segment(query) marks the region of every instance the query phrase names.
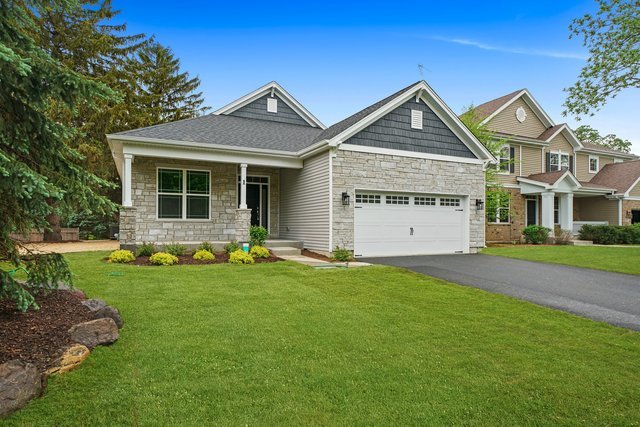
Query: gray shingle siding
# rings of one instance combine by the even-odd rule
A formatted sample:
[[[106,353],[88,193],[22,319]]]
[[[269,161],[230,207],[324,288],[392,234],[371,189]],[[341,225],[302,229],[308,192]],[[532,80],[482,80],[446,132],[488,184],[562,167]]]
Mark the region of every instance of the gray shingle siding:
[[[267,99],[271,95],[266,95],[228,114],[232,116],[273,121],[283,123],[311,126],[307,122],[280,98],[276,96],[278,100],[277,113],[271,113],[267,112]]]
[[[477,158],[456,135],[438,117],[424,102],[417,103],[413,99],[408,101],[344,142],[349,144],[374,147],[452,156],[470,158]],[[423,111],[423,130],[411,128],[411,109]]]

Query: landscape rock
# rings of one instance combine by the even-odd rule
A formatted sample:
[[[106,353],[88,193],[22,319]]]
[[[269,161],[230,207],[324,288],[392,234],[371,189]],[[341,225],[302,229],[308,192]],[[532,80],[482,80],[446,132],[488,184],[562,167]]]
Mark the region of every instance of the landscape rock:
[[[81,302],[81,304],[82,304],[87,307],[90,311],[95,312],[107,306],[106,302],[100,299],[89,299]]]
[[[96,311],[94,315],[96,319],[103,318],[109,318],[113,319],[119,329],[121,329],[123,325],[123,321],[118,310],[111,306],[106,306]]]
[[[63,354],[57,362],[57,366],[50,369],[46,372],[49,375],[55,373],[61,374],[69,371],[75,368],[83,362],[90,354],[90,350],[85,345],[79,344],[72,344]]]
[[[0,417],[5,416],[22,407],[30,400],[40,395],[42,390],[42,382],[40,373],[35,365],[18,360],[12,360],[0,365]]]
[[[98,319],[78,324],[72,327],[68,331],[72,340],[77,343],[83,344],[90,349],[92,349],[98,345],[106,345],[111,344],[117,340],[119,336],[118,328],[114,320],[110,318],[101,318]]]

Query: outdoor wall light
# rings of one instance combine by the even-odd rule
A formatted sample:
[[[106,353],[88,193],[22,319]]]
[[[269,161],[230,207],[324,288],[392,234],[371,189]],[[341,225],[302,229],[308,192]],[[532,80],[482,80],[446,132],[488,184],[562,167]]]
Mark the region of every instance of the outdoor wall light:
[[[347,192],[343,192],[342,195],[342,205],[347,206],[350,204],[350,196]]]
[[[476,199],[476,208],[479,212],[480,211],[484,209],[484,201],[481,199]]]

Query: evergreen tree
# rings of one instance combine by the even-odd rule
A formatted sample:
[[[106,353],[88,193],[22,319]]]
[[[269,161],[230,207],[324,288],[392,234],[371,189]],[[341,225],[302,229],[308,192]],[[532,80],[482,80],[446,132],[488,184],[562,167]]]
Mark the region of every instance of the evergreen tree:
[[[116,94],[105,85],[76,73],[55,59],[45,50],[38,46],[32,36],[38,29],[29,11],[42,7],[43,3],[36,0],[0,0],[0,74],[2,81],[0,88],[0,215],[0,259],[7,260],[16,267],[26,263],[30,272],[27,287],[23,287],[4,271],[0,269],[0,298],[12,298],[23,311],[35,305],[29,286],[57,287],[61,282],[70,282],[71,277],[67,264],[59,254],[40,255],[34,254],[26,256],[18,250],[18,244],[12,237],[11,233],[27,233],[32,229],[46,227],[45,219],[55,209],[81,209],[107,213],[114,205],[98,191],[109,184],[80,166],[81,154],[67,143],[78,136],[78,130],[49,116],[52,104],[73,113],[81,106],[91,106],[116,99]],[[74,8],[73,2],[67,0],[60,8]]]

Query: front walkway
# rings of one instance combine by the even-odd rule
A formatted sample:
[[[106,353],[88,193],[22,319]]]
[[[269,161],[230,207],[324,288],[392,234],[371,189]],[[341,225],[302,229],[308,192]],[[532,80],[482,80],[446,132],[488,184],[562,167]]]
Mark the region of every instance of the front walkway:
[[[66,253],[92,251],[111,251],[119,249],[119,242],[116,240],[86,240],[88,241],[70,242],[46,243],[31,243],[24,245],[35,252],[47,252]]]
[[[514,297],[618,326],[640,330],[640,280],[638,276],[607,272],[554,264],[550,264],[485,255],[435,255],[429,256],[395,257],[367,259],[367,262],[403,267],[419,273],[444,279],[452,282]]]

